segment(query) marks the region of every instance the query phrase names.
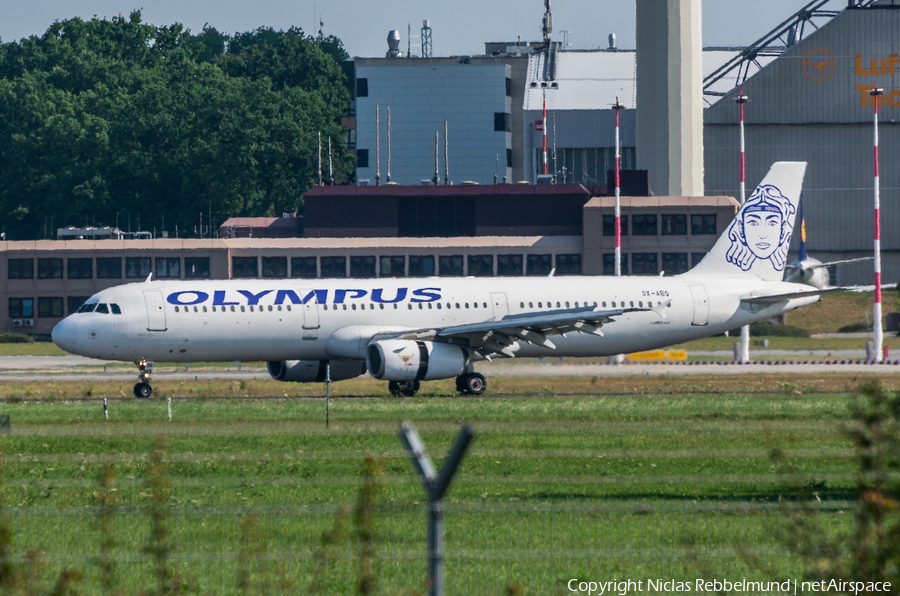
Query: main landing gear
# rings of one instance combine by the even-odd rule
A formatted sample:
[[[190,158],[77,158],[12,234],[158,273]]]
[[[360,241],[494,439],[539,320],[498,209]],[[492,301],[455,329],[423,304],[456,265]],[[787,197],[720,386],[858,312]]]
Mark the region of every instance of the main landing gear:
[[[482,395],[486,389],[486,380],[484,376],[478,373],[467,373],[456,377],[456,388],[459,393],[463,395]]]
[[[153,392],[149,382],[153,368],[153,361],[149,361],[143,359],[136,363],[139,370],[139,382],[135,385],[133,390],[136,398],[149,398]]]

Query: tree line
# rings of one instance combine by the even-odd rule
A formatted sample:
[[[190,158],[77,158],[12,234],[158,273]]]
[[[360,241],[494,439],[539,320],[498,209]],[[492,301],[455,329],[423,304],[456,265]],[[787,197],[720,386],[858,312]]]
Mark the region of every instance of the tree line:
[[[333,147],[334,176],[338,183],[351,177],[354,163],[343,145],[344,130],[341,125],[350,97],[341,63],[348,57],[339,38],[307,35],[299,27],[280,32],[269,28],[228,35],[208,26],[195,35],[179,24],[161,27],[143,23],[139,10],[124,18],[55,21],[43,35],[0,44],[0,224],[8,239],[53,238],[58,226],[117,225],[123,228],[178,232],[181,237],[207,236],[229,216],[274,216],[302,209],[304,193],[317,181],[318,135],[321,131],[326,179],[328,139]]]

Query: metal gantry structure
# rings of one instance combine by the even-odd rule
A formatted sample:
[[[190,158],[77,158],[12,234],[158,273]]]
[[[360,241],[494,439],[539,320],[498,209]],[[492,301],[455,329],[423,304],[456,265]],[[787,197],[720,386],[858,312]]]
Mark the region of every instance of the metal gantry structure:
[[[737,70],[735,87],[743,85],[747,78],[763,66],[758,62],[761,57],[777,57],[798,43],[805,36],[808,26],[818,30],[821,25],[840,14],[842,10],[825,9],[826,4],[833,4],[835,0],[812,0],[761,38],[744,48],[735,48],[739,53],[703,79],[703,95],[721,97],[730,91],[716,91],[712,89],[714,85]],[[877,0],[848,0],[847,8],[866,8]],[[755,71],[750,67],[756,66]]]

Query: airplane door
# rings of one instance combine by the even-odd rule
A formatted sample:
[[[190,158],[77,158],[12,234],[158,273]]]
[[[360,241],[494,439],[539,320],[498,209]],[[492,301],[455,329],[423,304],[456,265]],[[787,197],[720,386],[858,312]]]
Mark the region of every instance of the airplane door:
[[[144,296],[148,319],[147,331],[167,331],[166,317],[163,299],[162,292],[157,290],[148,290],[143,292]]]
[[[309,289],[300,289],[300,296],[304,297],[311,294],[311,298],[303,304],[303,313],[304,317],[303,328],[307,330],[313,329],[317,329],[320,327],[319,318],[319,312],[317,298],[317,294]]]
[[[698,285],[689,285],[692,297],[693,309],[693,318],[692,325],[697,326],[704,326],[708,324],[709,306],[707,293],[704,286]]]
[[[505,293],[491,293],[491,297],[494,319],[498,320],[508,315],[509,313],[509,308],[507,298]]]

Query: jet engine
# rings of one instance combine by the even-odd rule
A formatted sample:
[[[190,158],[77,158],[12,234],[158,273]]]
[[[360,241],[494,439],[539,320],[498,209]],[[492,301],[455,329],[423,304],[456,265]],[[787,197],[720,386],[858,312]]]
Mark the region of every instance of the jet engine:
[[[368,346],[366,364],[370,375],[377,379],[392,381],[410,381],[444,379],[461,375],[466,372],[470,363],[470,355],[468,350],[458,346],[440,343],[406,340],[383,340],[374,342]]]
[[[267,361],[267,370],[271,377],[276,380],[286,382],[324,382],[326,378],[326,367],[329,361],[293,361]],[[356,378],[365,372],[365,365],[359,362],[345,361],[330,361],[330,376],[331,382]]]

